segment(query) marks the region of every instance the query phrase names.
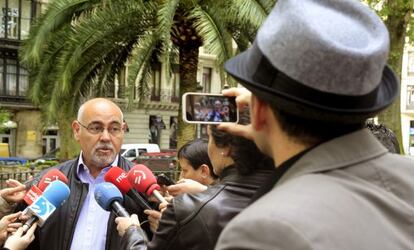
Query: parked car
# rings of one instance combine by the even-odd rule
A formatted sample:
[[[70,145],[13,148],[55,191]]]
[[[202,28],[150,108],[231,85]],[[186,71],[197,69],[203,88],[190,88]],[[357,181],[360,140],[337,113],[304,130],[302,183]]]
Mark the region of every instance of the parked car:
[[[120,153],[121,155],[132,162],[135,158],[144,153],[159,153],[160,151],[158,144],[122,144],[121,149]]]

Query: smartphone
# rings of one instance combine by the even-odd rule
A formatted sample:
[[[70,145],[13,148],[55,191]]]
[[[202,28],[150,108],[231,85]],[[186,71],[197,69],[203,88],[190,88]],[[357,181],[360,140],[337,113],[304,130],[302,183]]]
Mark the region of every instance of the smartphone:
[[[169,177],[162,173],[157,176],[157,183],[160,185],[164,185],[168,186],[176,184],[175,183],[175,182],[169,178]]]
[[[237,123],[239,118],[239,111],[238,113],[235,97],[231,97],[220,94],[202,93],[198,93],[188,92],[183,95],[183,106],[182,113],[184,121],[189,123],[206,124],[217,124],[225,122]]]

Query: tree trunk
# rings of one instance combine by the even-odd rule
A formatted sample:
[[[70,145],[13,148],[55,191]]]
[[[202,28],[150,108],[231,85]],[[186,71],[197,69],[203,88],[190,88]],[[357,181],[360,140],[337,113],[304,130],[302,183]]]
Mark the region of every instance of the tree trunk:
[[[388,14],[385,22],[390,34],[390,53],[388,63],[401,80],[402,63],[402,59],[404,48],[407,26],[411,17],[413,6],[413,0],[405,0],[401,1],[389,0],[385,3],[388,9],[391,10]],[[399,94],[395,101],[388,109],[381,113],[378,117],[379,122],[384,124],[392,130],[396,135],[399,141],[401,154],[404,154],[402,142],[400,96]]]
[[[126,79],[125,75],[126,73],[126,69],[125,67],[121,67],[123,68],[119,70],[118,77],[118,90],[117,97],[120,99],[124,99],[126,96]]]
[[[72,127],[71,129],[71,124],[74,119],[73,117],[67,117],[68,112],[62,112],[62,113],[58,115],[60,119],[58,119],[60,146],[59,159],[62,160],[66,160],[71,159],[78,155],[80,151],[80,148],[73,136]]]
[[[180,96],[181,98],[185,92],[196,92],[197,80],[197,71],[199,51],[199,47],[191,46],[179,46],[179,57],[180,66],[179,70],[180,78]],[[192,124],[185,123],[182,118],[182,101],[180,97],[179,111],[178,120],[178,135],[177,148],[179,148],[187,142],[193,140],[195,137],[195,132],[196,126]]]

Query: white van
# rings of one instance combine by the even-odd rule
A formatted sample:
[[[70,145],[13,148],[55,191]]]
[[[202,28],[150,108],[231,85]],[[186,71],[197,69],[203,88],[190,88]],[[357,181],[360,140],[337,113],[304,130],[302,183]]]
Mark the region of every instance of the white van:
[[[159,148],[158,144],[123,144],[121,147],[120,154],[125,158],[131,161],[133,160],[142,153],[146,153],[147,152],[152,153],[156,153],[160,152],[160,148]]]

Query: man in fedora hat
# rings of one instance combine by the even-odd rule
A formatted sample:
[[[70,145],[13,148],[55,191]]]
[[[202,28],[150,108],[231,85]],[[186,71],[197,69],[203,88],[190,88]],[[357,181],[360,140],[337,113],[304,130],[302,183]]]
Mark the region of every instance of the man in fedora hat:
[[[398,94],[398,79],[386,64],[389,48],[389,36],[386,28],[378,16],[357,0],[280,0],[258,32],[256,39],[251,48],[225,63],[225,70],[248,89],[232,89],[222,92],[226,95],[235,95],[239,105],[249,104],[251,112],[251,124],[247,126],[221,124],[219,128],[253,139],[262,151],[272,156],[280,177],[272,190],[263,196],[231,221],[222,233],[215,249],[414,249],[414,161],[398,155],[389,153],[364,126],[365,119],[376,115],[390,105]]]

